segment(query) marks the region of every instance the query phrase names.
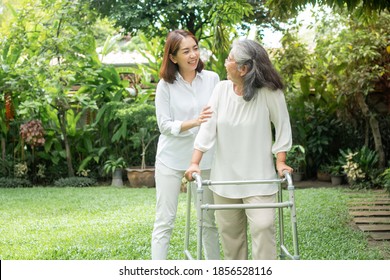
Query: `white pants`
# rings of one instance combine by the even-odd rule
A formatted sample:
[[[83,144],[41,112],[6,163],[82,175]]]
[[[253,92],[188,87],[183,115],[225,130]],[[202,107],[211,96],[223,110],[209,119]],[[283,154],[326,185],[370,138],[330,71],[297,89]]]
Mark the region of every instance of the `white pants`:
[[[167,258],[170,239],[173,228],[177,210],[179,194],[183,176],[185,171],[183,170],[174,170],[167,167],[160,162],[156,162],[155,170],[156,190],[156,214],[153,232],[152,235],[152,260],[163,260]],[[214,211],[209,210],[204,212],[204,216],[203,239],[203,247],[206,260],[207,259],[220,259],[219,237],[215,223],[215,218]],[[213,194],[206,186],[204,189],[204,197],[203,202],[213,204]],[[202,179],[209,179],[209,170],[202,171]]]
[[[216,215],[217,222],[220,233],[222,246],[225,259],[234,260],[248,260],[248,249],[247,226],[249,225],[252,241],[252,259],[257,260],[275,260],[277,256],[275,233],[275,208],[264,208],[260,209],[243,209],[221,210],[217,210]],[[274,203],[277,195],[257,196],[239,199],[231,199],[214,194],[214,199],[216,204],[240,204],[269,203]]]

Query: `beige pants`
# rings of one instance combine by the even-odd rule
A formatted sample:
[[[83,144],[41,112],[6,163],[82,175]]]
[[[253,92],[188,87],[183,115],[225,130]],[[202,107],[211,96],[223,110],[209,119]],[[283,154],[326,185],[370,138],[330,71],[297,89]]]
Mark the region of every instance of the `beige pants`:
[[[249,226],[252,242],[252,259],[258,260],[262,259],[267,260],[272,260],[276,259],[275,220],[275,208],[265,208],[263,209],[248,209],[216,210],[216,219],[221,239],[225,259],[234,260],[244,260],[248,259],[248,248],[247,223]],[[275,202],[276,195],[264,196],[257,196],[240,199],[231,199],[220,196],[214,193],[214,202],[217,204],[228,204],[271,203]]]

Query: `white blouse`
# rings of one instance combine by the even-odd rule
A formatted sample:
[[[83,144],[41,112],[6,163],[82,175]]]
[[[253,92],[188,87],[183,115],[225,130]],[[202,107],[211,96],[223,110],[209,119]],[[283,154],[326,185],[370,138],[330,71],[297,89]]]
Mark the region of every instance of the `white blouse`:
[[[161,134],[160,134],[157,148],[156,159],[171,169],[180,170],[186,170],[191,162],[194,141],[200,127],[195,127],[186,131],[180,132],[183,121],[197,119],[201,111],[207,104],[215,86],[219,81],[219,77],[217,73],[211,71],[203,70],[195,77],[191,84],[184,80],[181,75],[177,72],[176,79],[173,84],[160,80],[157,86],[155,100],[157,122]],[[210,169],[212,160],[213,150],[206,154],[201,166],[202,169]]]
[[[208,151],[216,143],[215,158],[212,165],[210,177],[211,181],[274,179],[277,175],[273,154],[291,149],[292,137],[289,116],[283,92],[279,90],[275,91],[265,88],[261,88],[252,100],[248,102],[234,92],[232,81],[221,81],[215,88],[209,103],[213,111],[213,117],[207,122],[202,124],[194,144],[194,148],[204,152]],[[267,184],[251,185],[235,185],[213,186],[209,187],[216,193],[227,198],[241,198],[259,195],[270,195],[277,192],[277,184]],[[273,139],[273,128],[275,135]]]

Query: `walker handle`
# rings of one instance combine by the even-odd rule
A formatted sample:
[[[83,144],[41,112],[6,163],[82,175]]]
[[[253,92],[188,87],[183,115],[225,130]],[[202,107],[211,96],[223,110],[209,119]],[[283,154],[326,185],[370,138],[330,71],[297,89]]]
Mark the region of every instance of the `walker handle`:
[[[200,189],[202,188],[202,179],[200,175],[201,174],[199,174],[195,172],[193,174],[192,172],[192,177],[195,181],[199,190]]]
[[[291,175],[287,170],[283,170],[282,172],[284,176],[287,180],[288,185],[292,185],[292,179]]]

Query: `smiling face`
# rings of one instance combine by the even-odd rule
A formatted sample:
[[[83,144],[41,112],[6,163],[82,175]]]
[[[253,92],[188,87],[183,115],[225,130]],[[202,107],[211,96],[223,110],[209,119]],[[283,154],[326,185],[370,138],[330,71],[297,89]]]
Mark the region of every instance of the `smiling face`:
[[[237,65],[234,59],[230,53],[228,57],[225,61],[225,67],[227,74],[227,79],[231,80],[234,82],[236,75],[238,71],[237,70]]]
[[[200,55],[199,48],[197,44],[194,39],[188,36],[189,37],[184,37],[180,44],[179,48],[176,54],[170,54],[170,58],[172,62],[178,65],[180,73],[181,72],[190,72],[195,71],[198,65]]]
[[[233,83],[238,84],[243,82],[243,77],[246,73],[246,72],[244,67],[239,67],[237,63],[232,54],[231,52],[228,57],[225,61],[225,67],[227,74],[227,79],[231,80]]]
[[[235,58],[235,51],[237,51],[233,48],[230,52],[228,56],[225,61],[225,67],[227,74],[227,79],[231,80],[234,84],[242,84],[244,81],[244,76],[248,73],[248,69],[247,65],[240,65]]]

